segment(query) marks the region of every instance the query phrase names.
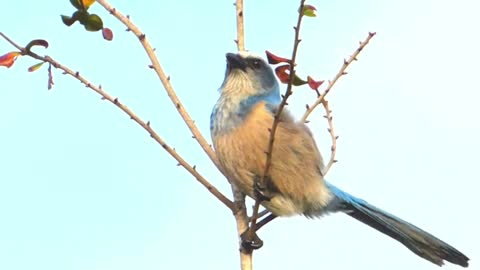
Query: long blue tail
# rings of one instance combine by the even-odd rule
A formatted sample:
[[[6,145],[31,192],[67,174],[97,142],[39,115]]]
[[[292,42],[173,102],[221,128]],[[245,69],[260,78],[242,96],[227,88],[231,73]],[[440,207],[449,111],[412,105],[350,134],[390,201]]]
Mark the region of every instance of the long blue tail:
[[[419,256],[431,262],[440,266],[446,261],[465,267],[467,267],[469,258],[456,249],[432,235],[413,225],[372,205],[361,199],[355,197],[328,183],[327,185],[335,196],[331,206],[333,211],[341,211],[402,243],[413,252]]]

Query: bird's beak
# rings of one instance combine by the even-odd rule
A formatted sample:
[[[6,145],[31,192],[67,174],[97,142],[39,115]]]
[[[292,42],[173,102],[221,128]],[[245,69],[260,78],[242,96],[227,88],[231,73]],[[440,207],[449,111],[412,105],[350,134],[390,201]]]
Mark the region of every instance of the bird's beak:
[[[227,64],[227,69],[229,74],[233,69],[241,69],[242,71],[246,71],[247,64],[246,63],[246,62],[240,55],[232,53],[228,53],[226,54]]]

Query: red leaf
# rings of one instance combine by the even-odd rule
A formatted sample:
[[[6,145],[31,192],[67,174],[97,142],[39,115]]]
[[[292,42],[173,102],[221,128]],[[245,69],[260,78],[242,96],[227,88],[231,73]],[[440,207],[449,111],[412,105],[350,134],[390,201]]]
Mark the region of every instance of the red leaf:
[[[103,28],[102,30],[102,34],[104,39],[110,41],[113,39],[113,31],[112,33],[111,29],[107,28]]]
[[[0,66],[4,66],[8,68],[12,66],[18,56],[22,54],[19,52],[10,52],[4,55],[0,56]]]
[[[280,66],[276,68],[275,67],[275,72],[277,76],[282,83],[288,83],[289,81],[289,75],[290,65],[288,64]]]
[[[309,76],[307,77],[308,83],[311,89],[315,90],[319,90],[318,89],[324,82],[324,80],[319,81],[315,81],[312,77]]]
[[[269,64],[290,63],[289,64],[291,63],[291,60],[286,58],[280,57],[273,54],[267,50],[266,51],[267,59]]]

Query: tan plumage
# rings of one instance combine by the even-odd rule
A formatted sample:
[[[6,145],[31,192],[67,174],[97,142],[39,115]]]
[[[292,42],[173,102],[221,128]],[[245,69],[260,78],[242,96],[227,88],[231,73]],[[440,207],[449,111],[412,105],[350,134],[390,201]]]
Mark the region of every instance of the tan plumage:
[[[272,161],[269,173],[269,179],[272,183],[272,199],[262,203],[276,215],[281,216],[303,213],[309,216],[319,214],[321,209],[330,201],[331,195],[326,187],[321,172],[323,162],[316,145],[309,130],[304,124],[296,123],[288,113],[284,111],[275,134],[275,141],[272,154]],[[255,197],[253,191],[255,175],[259,177],[263,175],[266,159],[266,154],[270,133],[266,127],[271,127],[273,120],[273,113],[267,109],[264,102],[259,102],[244,120],[244,124],[216,137],[214,141],[214,145],[222,165],[232,177],[230,179],[251,197]]]

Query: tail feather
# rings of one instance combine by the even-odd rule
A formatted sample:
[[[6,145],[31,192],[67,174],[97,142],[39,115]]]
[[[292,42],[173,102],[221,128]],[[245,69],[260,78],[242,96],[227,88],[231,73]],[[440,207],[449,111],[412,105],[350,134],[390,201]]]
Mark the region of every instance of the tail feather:
[[[336,211],[341,211],[402,243],[413,252],[419,256],[431,262],[440,266],[446,261],[465,267],[467,267],[469,258],[453,247],[432,235],[413,225],[378,208],[339,189],[332,185],[328,184],[335,197],[333,203]]]

